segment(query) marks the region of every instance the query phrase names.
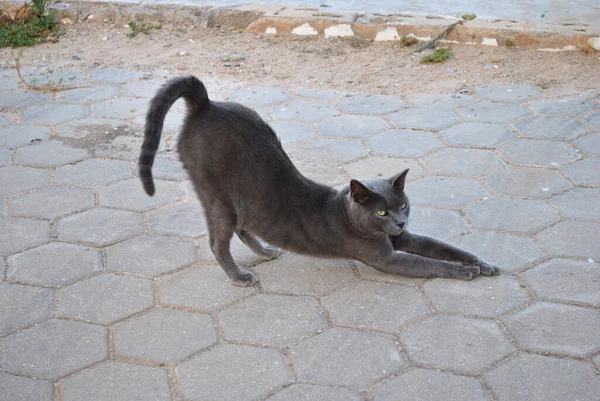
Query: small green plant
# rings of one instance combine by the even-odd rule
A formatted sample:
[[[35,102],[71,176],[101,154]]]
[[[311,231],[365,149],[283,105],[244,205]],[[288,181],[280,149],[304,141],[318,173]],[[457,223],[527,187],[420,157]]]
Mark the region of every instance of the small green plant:
[[[154,25],[152,24],[142,23],[139,25],[134,21],[130,21],[128,25],[129,25],[131,32],[127,33],[130,38],[134,38],[135,37],[141,32],[147,35],[150,35],[151,30],[154,29],[162,29],[162,25],[160,24]]]
[[[474,20],[476,18],[476,14],[465,14],[460,17],[464,20]]]
[[[32,46],[38,43],[45,42],[49,36],[58,32],[58,24],[53,13],[45,13],[46,0],[33,0],[31,4],[26,4],[18,10],[12,15],[4,11],[0,23],[0,48],[9,47],[13,48],[27,46]]]
[[[505,47],[510,48],[516,47],[515,46],[515,45],[514,41],[510,39],[506,39],[505,42]]]
[[[451,54],[449,50],[450,49],[442,48],[438,48],[431,54],[427,56],[424,56],[421,60],[421,64],[435,63],[439,63],[443,62],[449,58]]]

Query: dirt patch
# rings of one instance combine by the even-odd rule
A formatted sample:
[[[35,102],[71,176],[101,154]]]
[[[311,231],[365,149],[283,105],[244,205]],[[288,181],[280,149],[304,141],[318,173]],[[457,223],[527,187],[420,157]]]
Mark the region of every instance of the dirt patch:
[[[175,74],[191,73],[201,78],[210,76],[226,78],[236,81],[313,88],[331,88],[340,90],[410,96],[425,93],[448,93],[493,81],[516,83],[531,83],[553,95],[558,92],[566,95],[588,89],[598,89],[600,85],[600,68],[599,53],[587,54],[577,51],[556,53],[527,50],[460,45],[451,46],[452,57],[442,64],[420,65],[421,54],[408,55],[415,47],[406,47],[398,42],[372,42],[354,39],[311,37],[300,37],[289,35],[263,36],[187,26],[163,25],[161,30],[152,30],[150,35],[140,34],[133,38],[127,37],[131,27],[89,20],[73,25],[61,25],[64,32],[58,44],[45,44],[24,50],[22,65],[48,64],[55,68],[87,69],[111,66],[155,72],[166,71]],[[0,54],[3,60],[10,62],[11,57],[9,49],[3,49]],[[231,61],[231,55],[236,55],[237,61]]]

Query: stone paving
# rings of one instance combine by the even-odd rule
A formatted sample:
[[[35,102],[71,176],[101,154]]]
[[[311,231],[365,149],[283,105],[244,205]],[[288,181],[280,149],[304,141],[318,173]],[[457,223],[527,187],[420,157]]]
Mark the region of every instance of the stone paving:
[[[600,393],[600,230],[600,96],[589,91],[567,99],[548,98],[533,86],[489,84],[455,95],[424,94],[416,99],[242,84],[211,78],[206,81],[211,98],[236,100],[254,108],[272,123],[301,171],[315,179],[335,186],[352,178],[378,178],[411,168],[407,190],[413,204],[411,228],[471,250],[503,267],[503,275],[466,282],[440,279],[425,280],[383,274],[358,262],[317,259],[285,253],[274,261],[262,262],[235,238],[231,246],[237,262],[257,272],[261,282],[251,289],[231,286],[208,248],[204,215],[173,150],[184,105],[178,101],[169,114],[155,168],[157,195],[151,199],[142,192],[135,166],[148,99],[164,80],[164,73],[106,69],[60,73],[82,88],[49,95],[20,88],[13,71],[1,71],[0,84],[0,304],[0,399],[10,401],[152,401],[185,400],[220,401],[386,401],[413,400],[532,401],[597,400]]]

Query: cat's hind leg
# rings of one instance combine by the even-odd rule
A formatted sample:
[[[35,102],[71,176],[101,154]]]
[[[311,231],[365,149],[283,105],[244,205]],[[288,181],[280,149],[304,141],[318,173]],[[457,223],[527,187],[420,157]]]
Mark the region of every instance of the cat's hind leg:
[[[237,234],[241,241],[253,251],[256,255],[265,260],[271,260],[276,258],[281,254],[279,249],[265,244],[259,239],[254,235],[244,230],[238,230]]]
[[[230,242],[235,230],[236,216],[234,211],[219,203],[214,201],[209,205],[205,205],[206,209],[207,223],[209,231],[209,244],[214,255],[220,265],[227,275],[232,284],[239,286],[251,286],[258,282],[258,278],[251,272],[239,267],[233,258],[230,251]]]

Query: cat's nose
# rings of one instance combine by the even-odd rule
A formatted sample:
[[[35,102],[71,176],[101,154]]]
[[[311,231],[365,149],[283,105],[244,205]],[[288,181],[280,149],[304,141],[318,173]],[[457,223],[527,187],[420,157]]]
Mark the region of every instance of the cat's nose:
[[[401,222],[397,224],[399,225],[398,226],[402,229],[403,229],[406,223],[407,222]]]

